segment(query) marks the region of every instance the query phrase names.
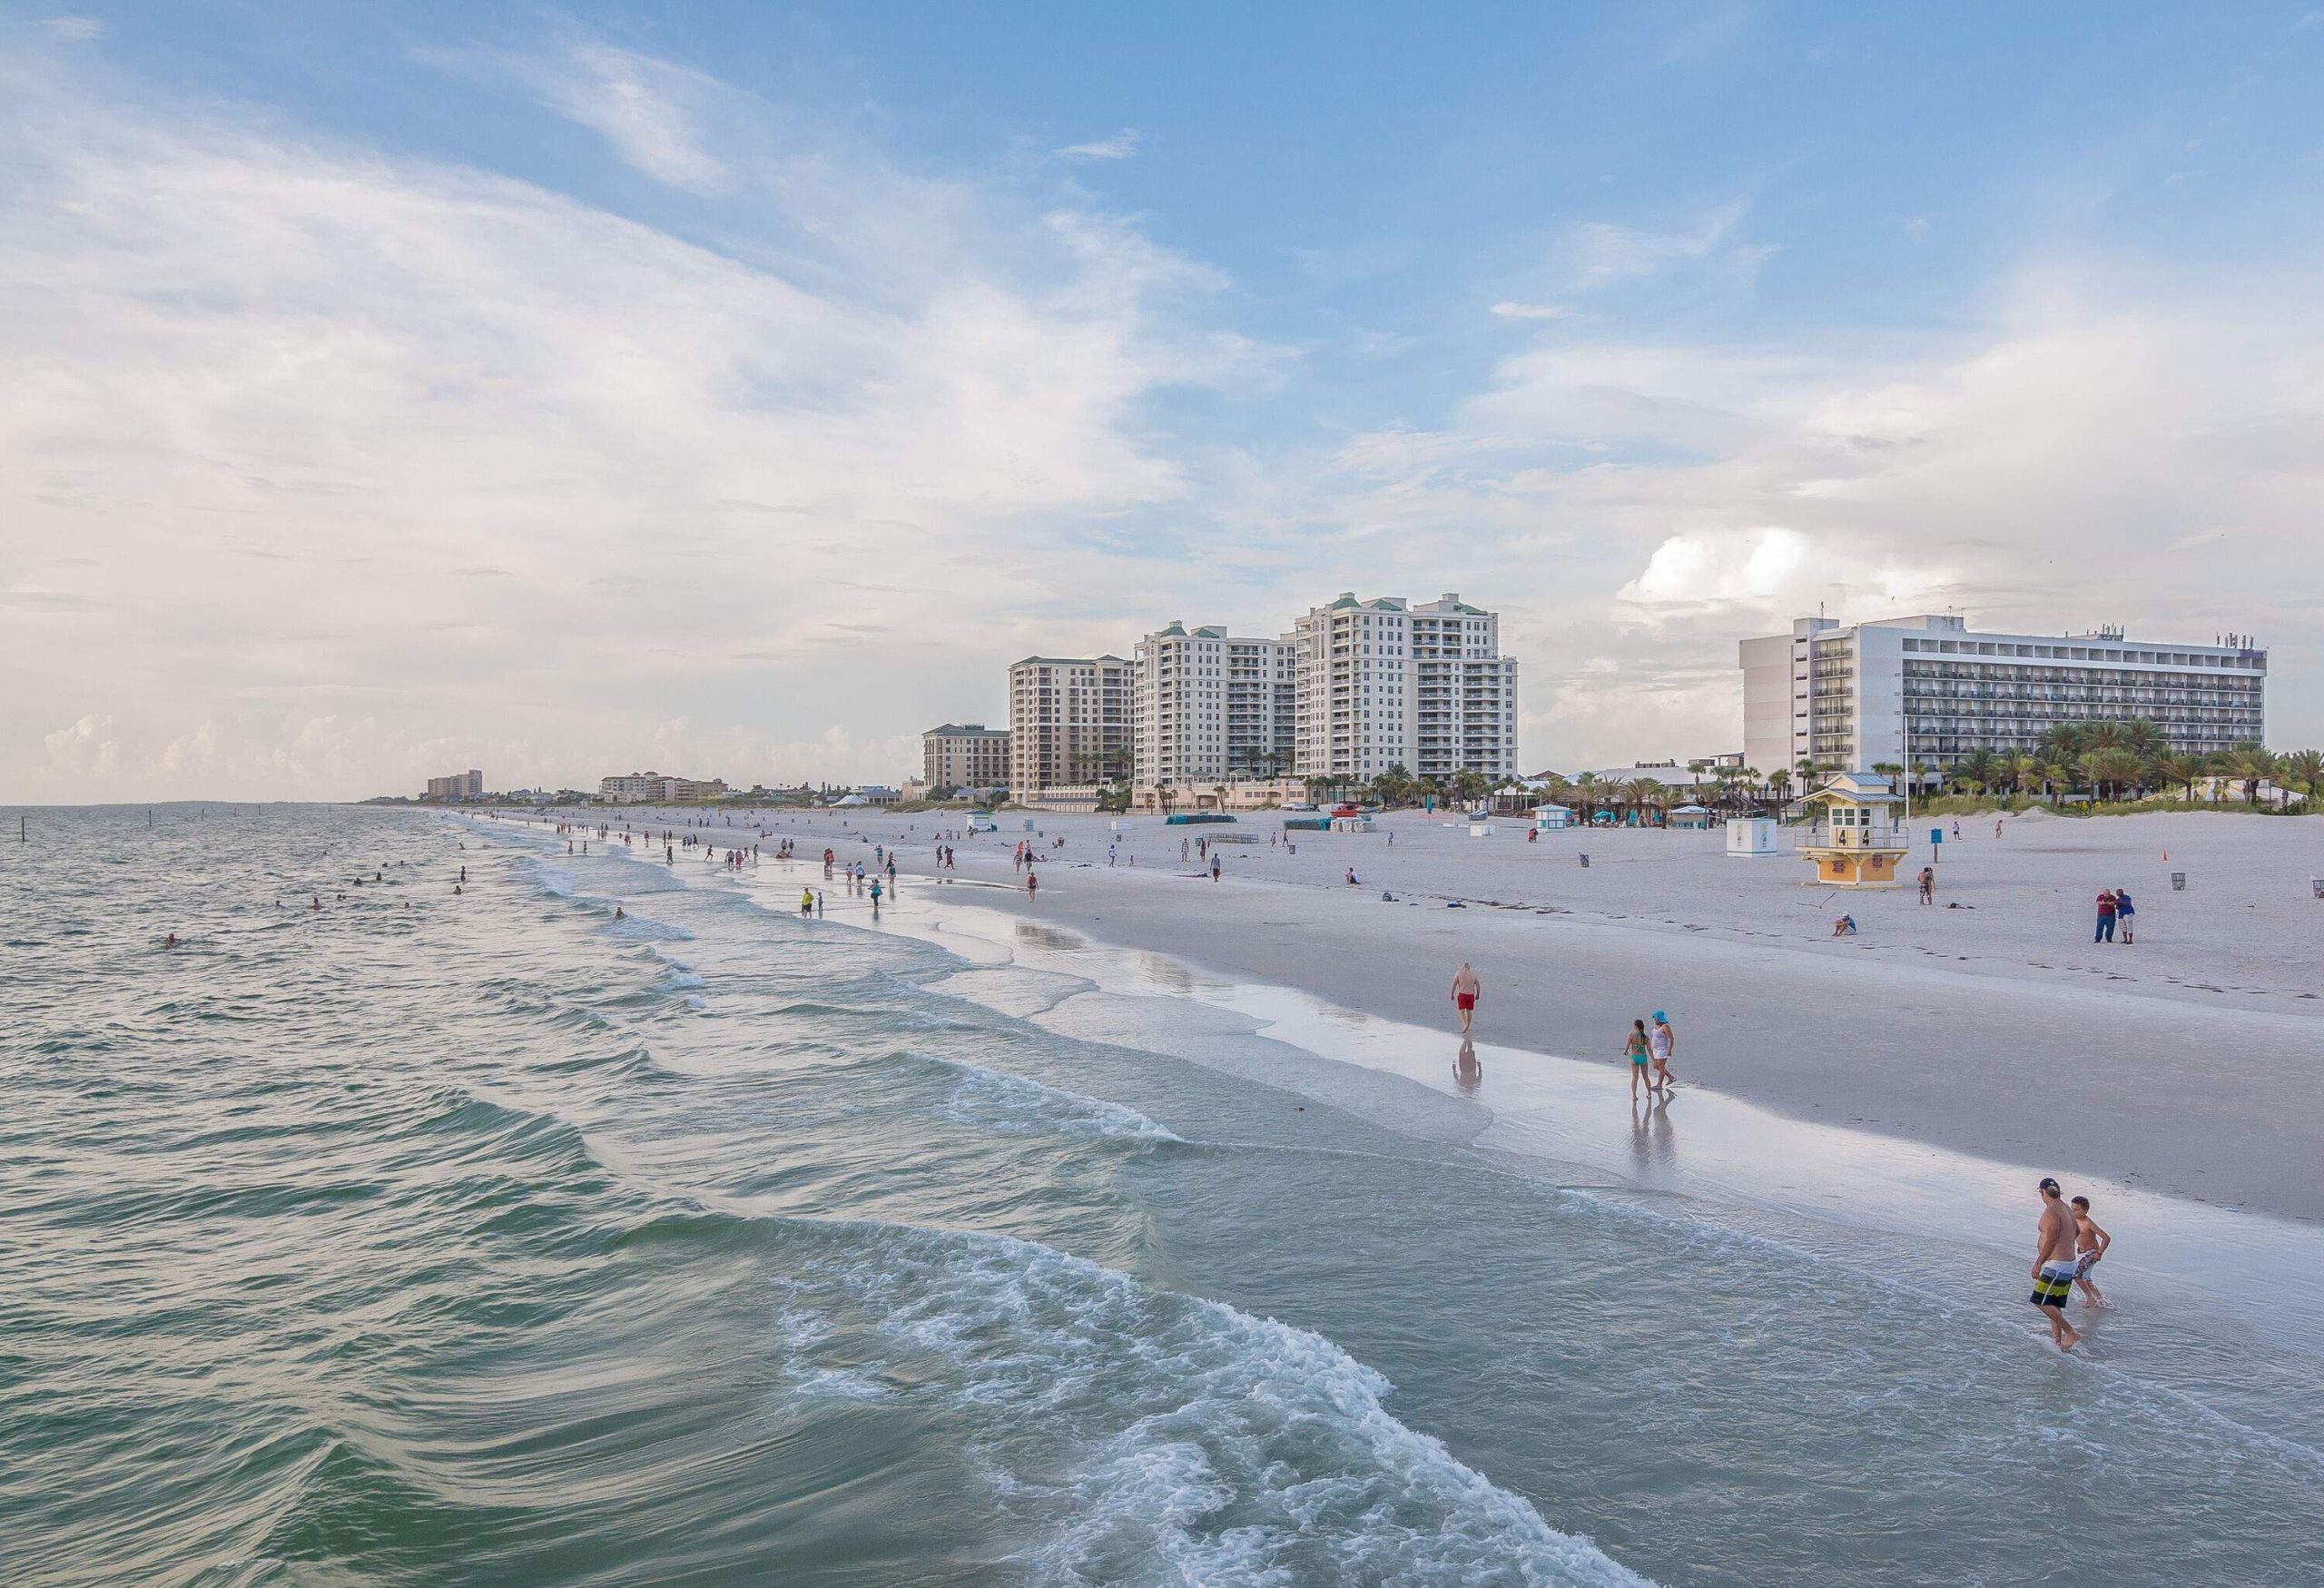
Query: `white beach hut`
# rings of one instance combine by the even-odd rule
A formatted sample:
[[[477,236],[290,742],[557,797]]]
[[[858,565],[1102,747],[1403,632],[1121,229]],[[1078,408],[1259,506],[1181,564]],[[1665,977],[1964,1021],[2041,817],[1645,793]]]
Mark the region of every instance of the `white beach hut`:
[[[1750,858],[1771,857],[1788,853],[1779,845],[1777,823],[1771,817],[1748,817],[1728,823],[1726,853],[1729,857]]]
[[[1667,813],[1664,825],[1673,829],[1706,829],[1711,824],[1712,814],[1709,809],[1699,804],[1689,804],[1673,808]]]
[[[1532,807],[1533,827],[1538,831],[1560,831],[1573,825],[1575,814],[1571,808],[1551,804]]]

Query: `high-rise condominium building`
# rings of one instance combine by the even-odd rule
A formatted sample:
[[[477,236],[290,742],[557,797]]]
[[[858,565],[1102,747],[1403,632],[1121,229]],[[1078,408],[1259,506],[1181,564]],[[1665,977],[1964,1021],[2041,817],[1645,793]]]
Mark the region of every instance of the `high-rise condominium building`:
[[[478,798],[484,794],[483,775],[480,770],[472,769],[463,773],[428,779],[427,798],[431,800],[452,801]]]
[[[1009,781],[1009,753],[1010,735],[1007,730],[989,728],[980,724],[946,724],[924,732],[922,781],[932,788],[980,788],[1006,786]]]
[[[1738,659],[1745,674],[1745,761],[1764,774],[1795,768],[1803,758],[1823,768],[1865,770],[1879,764],[1948,768],[1974,751],[2027,754],[2053,725],[2108,719],[2146,718],[2177,754],[2209,754],[2262,737],[2267,652],[2235,637],[2210,646],[2132,640],[2117,628],[2063,636],[1971,632],[1957,616],[1924,615],[1848,626],[1821,616],[1795,620],[1791,633],[1741,642]]]
[[[1281,775],[1290,772],[1295,755],[1295,648],[1289,636],[1273,639],[1231,637],[1224,626],[1187,627],[1176,621],[1140,640],[1136,647],[1132,719],[1135,784],[1143,788],[1165,782],[1178,787]]]
[[[1091,658],[1028,657],[1009,666],[1009,787],[1021,799],[1052,787],[1111,783],[1127,779],[1131,773],[1130,708],[1132,665],[1109,654]]]
[[[1499,780],[1516,776],[1517,662],[1499,655],[1497,615],[1461,602],[1455,594],[1416,607],[1397,597],[1359,601],[1350,592],[1296,620],[1296,772],[1303,776],[1373,778],[1399,764],[1416,776],[1445,777],[1465,769]]]

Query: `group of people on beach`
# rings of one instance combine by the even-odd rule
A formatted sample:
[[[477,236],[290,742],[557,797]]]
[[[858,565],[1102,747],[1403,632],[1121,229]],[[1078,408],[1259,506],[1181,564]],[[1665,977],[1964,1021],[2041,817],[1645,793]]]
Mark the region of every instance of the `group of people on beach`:
[[[1647,1019],[1636,1019],[1626,1039],[1625,1056],[1630,1068],[1632,1100],[1636,1102],[1642,1083],[1649,1100],[1659,1095],[1666,1100],[1676,1087],[1670,1066],[1675,1054],[1675,1031],[1665,1010],[1652,1012],[1650,1030]],[[1472,1034],[1474,1012],[1482,995],[1482,980],[1470,962],[1463,961],[1454,973],[1450,991],[1465,1045]]]
[[[2134,942],[2134,905],[2127,889],[2103,889],[2096,899],[2096,922],[2093,942],[2111,942],[2115,941],[2119,929],[2121,942],[2126,945]]]

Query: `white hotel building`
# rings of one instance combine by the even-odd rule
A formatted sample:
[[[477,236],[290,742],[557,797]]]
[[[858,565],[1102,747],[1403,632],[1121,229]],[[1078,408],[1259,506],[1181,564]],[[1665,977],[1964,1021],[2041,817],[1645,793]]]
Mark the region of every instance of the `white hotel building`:
[[[1295,759],[1295,648],[1289,636],[1275,639],[1234,637],[1217,625],[1188,629],[1176,621],[1140,640],[1135,649],[1131,721],[1135,784],[1145,789],[1165,783],[1179,787],[1274,777],[1290,772]]]
[[[1414,776],[1447,777],[1466,768],[1500,781],[1516,776],[1516,661],[1500,655],[1497,615],[1462,603],[1455,594],[1417,607],[1393,597],[1360,602],[1350,592],[1297,619],[1295,773],[1302,777],[1373,778],[1399,764]]]
[[[1745,674],[1745,762],[1764,774],[1794,768],[1804,758],[1827,769],[1866,770],[1879,763],[1950,767],[1973,751],[2027,754],[2058,724],[2139,717],[2153,722],[2173,753],[2204,755],[2262,738],[2267,652],[2246,644],[2196,646],[2133,640],[2112,629],[2080,635],[2042,636],[1971,632],[1956,616],[1924,615],[1846,626],[1824,617],[1796,619],[1791,633],[1740,642],[1738,659]]]

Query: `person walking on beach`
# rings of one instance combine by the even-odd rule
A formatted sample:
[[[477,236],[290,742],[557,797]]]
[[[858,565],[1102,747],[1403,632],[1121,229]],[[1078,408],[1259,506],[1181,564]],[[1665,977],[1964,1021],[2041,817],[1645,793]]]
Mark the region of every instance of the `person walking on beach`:
[[[1037,873],[1029,870],[1026,876],[1026,886],[1029,902],[1037,897],[1039,883]]]
[[[1653,1024],[1649,1035],[1654,1079],[1667,1095],[1675,1084],[1669,1067],[1675,1051],[1675,1032],[1665,1011],[1657,1010],[1651,1017]]]
[[[1221,858],[1215,854],[1210,857],[1209,872],[1211,880],[1215,883],[1220,880],[1221,871]]]
[[[2063,1307],[2073,1288],[2076,1266],[2075,1219],[2056,1179],[2046,1176],[2038,1184],[2043,1208],[2037,1231],[2037,1256],[2031,1271],[2034,1285],[2029,1302],[2043,1311],[2053,1342],[2063,1353],[2079,1343],[2079,1334],[2064,1319]]]
[[[2092,1218],[2090,1199],[2085,1196],[2078,1195],[2071,1199],[2074,1220],[2076,1254],[2073,1281],[2083,1294],[2083,1306],[2102,1308],[2111,1306],[2088,1276],[2111,1245],[2111,1236]]]
[[[1919,901],[1922,905],[1932,905],[1935,878],[1934,867],[1925,865],[1918,873]]]
[[[1649,1097],[1658,1090],[1648,1075],[1648,1067],[1650,1058],[1650,1048],[1643,1020],[1634,1020],[1633,1028],[1627,1039],[1625,1055],[1631,1066],[1631,1100],[1636,1102],[1641,1080],[1646,1080]]]
[[[2134,942],[2134,921],[2135,912],[2132,898],[2126,890],[2116,889],[2115,893],[2116,900],[2116,912],[2121,942],[2127,946]]]
[[[1471,1031],[1474,1011],[1482,991],[1481,981],[1470,963],[1464,960],[1456,972],[1451,982],[1451,997],[1456,1007],[1461,1031],[1465,1038]]]
[[[2109,889],[2099,893],[2096,902],[2096,921],[2093,942],[2110,942],[2113,940],[2117,924],[2118,896]]]

